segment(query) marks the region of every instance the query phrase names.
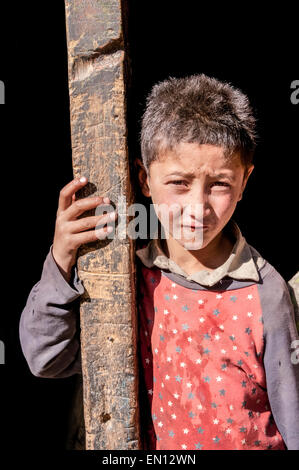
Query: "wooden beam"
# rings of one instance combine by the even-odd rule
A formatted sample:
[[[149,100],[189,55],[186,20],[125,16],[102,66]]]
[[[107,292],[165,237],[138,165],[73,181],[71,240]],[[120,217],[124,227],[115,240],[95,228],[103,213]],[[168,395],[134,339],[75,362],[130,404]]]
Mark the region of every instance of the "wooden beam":
[[[84,246],[80,250],[78,260],[78,270],[85,287],[80,309],[84,415],[86,434],[86,449],[140,449],[138,402],[138,366],[136,345],[137,325],[135,290],[134,242],[127,237],[123,239],[118,238],[119,223],[115,239],[102,241]],[[107,196],[117,205],[120,197],[125,197],[127,206],[134,201],[131,189],[127,143],[126,104],[126,85],[128,81],[122,22],[126,14],[122,1],[113,0],[65,0],[68,54],[68,67],[73,168],[74,176],[83,175],[88,177],[89,183],[81,196],[96,195]]]

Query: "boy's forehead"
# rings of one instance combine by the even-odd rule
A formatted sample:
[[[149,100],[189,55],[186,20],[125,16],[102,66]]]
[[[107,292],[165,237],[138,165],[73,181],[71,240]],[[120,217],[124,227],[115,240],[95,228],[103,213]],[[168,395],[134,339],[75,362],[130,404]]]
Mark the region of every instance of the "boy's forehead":
[[[207,144],[185,143],[181,143],[173,149],[165,150],[157,156],[157,158],[152,164],[158,166],[160,171],[166,172],[167,174],[177,171],[190,173],[201,172],[218,173],[219,170],[230,173],[240,169],[242,166],[240,155],[239,153],[235,153],[227,157],[225,148],[218,146]]]

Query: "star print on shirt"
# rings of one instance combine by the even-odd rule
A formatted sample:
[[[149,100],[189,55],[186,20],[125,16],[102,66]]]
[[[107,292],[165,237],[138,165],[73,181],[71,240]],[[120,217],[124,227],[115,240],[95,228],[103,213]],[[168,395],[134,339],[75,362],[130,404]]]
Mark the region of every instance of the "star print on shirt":
[[[263,349],[262,336],[263,325],[257,321],[262,315],[258,297],[251,286],[238,289],[237,293],[230,291],[224,291],[188,289],[181,285],[173,283],[165,276],[160,277],[160,271],[156,270],[157,280],[145,294],[143,307],[147,313],[142,323],[142,340],[146,344],[143,362],[146,371],[154,371],[146,380],[149,400],[151,407],[153,424],[155,431],[157,450],[180,449],[184,446],[189,449],[265,449],[269,446],[279,448],[281,441],[275,428],[266,436],[262,419],[268,419],[272,410],[266,411],[265,391],[261,388],[253,386],[253,381],[263,384],[261,370]],[[248,430],[254,430],[253,425],[262,423],[260,428],[250,434]],[[155,313],[150,301],[153,297],[156,308]],[[149,352],[153,350],[153,359],[149,361]],[[241,436],[246,438],[246,444],[241,444]],[[188,433],[184,434],[184,429],[188,429]],[[240,432],[243,427],[246,431]]]

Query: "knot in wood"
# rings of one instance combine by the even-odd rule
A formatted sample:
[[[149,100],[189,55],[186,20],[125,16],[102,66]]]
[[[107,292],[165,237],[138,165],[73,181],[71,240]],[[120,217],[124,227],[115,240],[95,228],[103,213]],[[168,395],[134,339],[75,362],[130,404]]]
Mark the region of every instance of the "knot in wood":
[[[105,423],[106,422],[111,419],[111,418],[110,414],[106,413],[102,413],[100,419],[101,417],[101,422]]]

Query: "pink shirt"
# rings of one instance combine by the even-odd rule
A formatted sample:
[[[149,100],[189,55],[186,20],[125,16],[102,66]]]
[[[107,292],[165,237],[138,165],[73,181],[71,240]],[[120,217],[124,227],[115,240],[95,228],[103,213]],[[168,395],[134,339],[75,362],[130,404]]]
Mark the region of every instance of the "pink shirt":
[[[150,269],[143,266],[140,286],[141,298],[139,306],[141,355],[146,387],[150,404],[153,426],[151,430],[151,448],[161,450],[265,449],[285,449],[285,445],[274,421],[268,399],[263,356],[264,349],[262,311],[257,285],[253,284],[242,288],[231,290],[194,290],[174,282],[156,268]]]

